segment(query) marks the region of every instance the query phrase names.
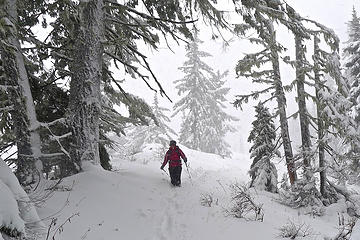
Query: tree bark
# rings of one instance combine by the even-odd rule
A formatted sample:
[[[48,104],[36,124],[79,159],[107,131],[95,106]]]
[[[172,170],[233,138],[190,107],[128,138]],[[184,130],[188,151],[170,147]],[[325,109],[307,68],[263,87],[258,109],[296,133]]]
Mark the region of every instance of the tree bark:
[[[295,34],[296,61],[296,73],[297,95],[297,99],[299,111],[300,126],[302,143],[303,158],[304,168],[310,167],[310,158],[309,153],[311,145],[311,142],[309,128],[309,122],[307,109],[306,105],[305,88],[304,84],[305,80],[305,72],[304,67],[305,67],[303,63],[305,59],[305,55],[304,48],[301,37],[300,37]]]
[[[16,140],[18,160],[17,175],[21,184],[25,186],[39,181],[42,177],[42,165],[40,160],[41,154],[41,143],[40,136],[36,129],[39,127],[39,122],[37,121],[34,102],[32,96],[29,80],[25,67],[24,58],[22,54],[19,40],[17,27],[18,25],[17,0],[3,0],[0,11],[6,15],[2,19],[8,23],[8,27],[5,33],[1,34],[1,39],[5,42],[0,45],[2,61],[7,84],[13,86],[9,91],[9,96],[14,106],[11,116],[13,120]]]
[[[273,26],[270,22],[268,28],[271,35],[271,49],[270,47],[271,53],[271,57],[272,65],[274,73],[274,79],[275,93],[278,106],[278,112],[280,119],[280,124],[281,134],[287,167],[289,178],[291,185],[293,185],[297,179],[296,169],[295,167],[293,155],[291,142],[289,133],[287,116],[286,111],[286,99],[282,84],[280,72],[280,68],[278,51],[276,47],[276,35]]]
[[[326,198],[326,180],[325,157],[325,148],[323,140],[324,136],[325,129],[324,124],[322,118],[322,114],[323,108],[321,103],[321,99],[322,97],[320,91],[321,87],[320,74],[319,58],[320,58],[319,54],[320,54],[319,44],[320,40],[317,36],[314,36],[314,75],[316,95],[317,101],[318,101],[316,105],[317,107],[317,114],[318,136],[318,151],[319,157],[320,179],[320,192],[324,198],[325,196]]]
[[[99,125],[100,103],[100,84],[102,76],[102,63],[103,47],[102,42],[104,38],[104,25],[103,0],[81,0],[79,4],[79,14],[74,32],[77,39],[75,43],[73,61],[71,68],[73,73],[70,85],[69,118],[68,118],[72,131],[72,142],[70,152],[71,159],[77,166],[77,171],[81,170],[82,163],[89,161],[97,165],[100,163],[99,154]]]

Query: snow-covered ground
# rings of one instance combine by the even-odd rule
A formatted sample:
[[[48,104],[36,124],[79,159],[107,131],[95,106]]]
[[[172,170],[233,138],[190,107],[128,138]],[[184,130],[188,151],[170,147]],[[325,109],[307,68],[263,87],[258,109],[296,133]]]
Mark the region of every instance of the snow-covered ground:
[[[182,147],[190,162],[191,182],[187,171],[183,169],[181,188],[170,186],[168,176],[159,169],[162,159],[155,153],[156,147],[150,146],[134,157],[133,161],[125,161],[118,158],[116,153],[112,151],[113,163],[117,171],[110,172],[95,168],[65,179],[61,185],[72,187],[72,191],[58,191],[39,211],[42,217],[48,217],[48,223],[52,217],[58,217],[57,224],[51,229],[56,229],[65,222],[60,232],[52,230],[50,237],[54,235],[56,240],[86,239],[91,240],[200,240],[217,240],[221,239],[232,240],[265,240],[278,239],[279,229],[289,221],[299,224],[305,224],[312,229],[312,234],[306,238],[295,239],[322,239],[336,235],[338,226],[338,214],[347,216],[343,201],[328,207],[323,217],[315,217],[304,215],[299,211],[281,205],[275,201],[276,195],[265,192],[252,191],[256,202],[263,205],[264,211],[264,222],[252,221],[226,216],[226,211],[231,205],[231,194],[229,185],[236,182],[245,183],[249,180],[247,173],[250,162],[245,156],[237,155],[230,159],[223,159],[218,156],[195,151]],[[212,195],[214,201],[211,207],[201,206],[200,199],[202,194]],[[65,220],[75,214],[79,214],[72,217],[70,223]]]

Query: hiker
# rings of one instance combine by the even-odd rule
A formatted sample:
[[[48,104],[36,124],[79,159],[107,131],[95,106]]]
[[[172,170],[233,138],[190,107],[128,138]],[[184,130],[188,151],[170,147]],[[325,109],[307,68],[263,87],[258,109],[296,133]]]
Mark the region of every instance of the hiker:
[[[176,141],[172,140],[170,142],[170,147],[168,151],[167,151],[162,165],[159,169],[164,170],[164,168],[169,161],[169,170],[171,181],[171,183],[175,186],[181,186],[181,174],[182,168],[181,157],[185,163],[186,164],[187,163],[187,159],[185,155],[180,148],[176,145]]]

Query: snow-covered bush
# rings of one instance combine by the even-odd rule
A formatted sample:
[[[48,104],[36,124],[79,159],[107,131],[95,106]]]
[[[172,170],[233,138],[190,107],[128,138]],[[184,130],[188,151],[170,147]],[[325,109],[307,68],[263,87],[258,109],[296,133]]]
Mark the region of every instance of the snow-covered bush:
[[[235,183],[230,186],[230,187],[232,191],[232,199],[233,205],[226,211],[228,215],[233,216],[237,218],[244,218],[248,220],[261,221],[262,223],[264,216],[264,211],[261,204],[256,203],[250,193],[249,190],[246,186]]]
[[[0,178],[0,237],[2,233],[12,237],[17,237],[25,235],[25,225],[24,221],[20,218],[19,213],[17,202],[14,195],[8,187]]]
[[[351,218],[346,221],[348,222],[345,222],[343,215],[339,215],[339,226],[338,230],[339,230],[336,236],[329,238],[325,238],[325,240],[356,240],[360,239],[360,231],[359,224],[356,224],[360,222],[356,220],[358,219],[356,218]],[[358,227],[354,227],[357,225],[358,225]]]
[[[4,161],[0,157],[0,232],[3,232],[10,236],[14,236],[25,235],[25,232],[31,231],[31,233],[41,234],[45,228],[45,226],[40,219],[35,208],[33,203],[30,199],[27,194],[24,190],[20,185],[18,180],[14,174]]]
[[[308,170],[309,175],[298,180],[294,185],[290,187],[284,186],[284,188],[280,189],[279,194],[278,202],[285,205],[296,209],[299,208],[305,208],[305,214],[309,214],[313,216],[322,216],[324,213],[323,202],[322,204],[320,192],[316,189],[316,180],[312,171]]]
[[[288,221],[284,226],[283,226],[279,228],[279,234],[278,236],[282,238],[296,239],[297,238],[304,238],[309,236],[314,235],[313,230],[310,226],[304,223],[294,223],[293,221],[289,220]]]
[[[215,202],[215,205],[218,205],[218,201],[217,197],[215,200],[212,193],[203,193],[205,194],[201,194],[200,201],[200,203],[202,206],[211,207],[214,202]]]

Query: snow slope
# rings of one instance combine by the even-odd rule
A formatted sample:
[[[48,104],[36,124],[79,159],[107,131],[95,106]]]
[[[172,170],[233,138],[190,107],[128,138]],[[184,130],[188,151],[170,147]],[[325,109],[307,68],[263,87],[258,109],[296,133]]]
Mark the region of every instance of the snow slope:
[[[273,200],[277,195],[264,192],[253,192],[256,201],[263,204],[265,214],[263,222],[248,221],[227,216],[224,210],[231,206],[229,184],[236,182],[245,183],[248,179],[247,172],[250,162],[242,156],[235,156],[231,159],[223,159],[215,155],[198,152],[181,147],[189,159],[191,168],[192,182],[185,170],[182,175],[183,182],[181,189],[170,186],[168,177],[159,169],[162,159],[155,157],[154,153],[156,147],[150,146],[136,156],[134,161],[126,161],[116,158],[116,153],[112,153],[113,157],[113,164],[116,168],[117,172],[109,172],[93,167],[87,171],[65,179],[62,185],[73,187],[71,192],[57,192],[39,212],[44,218],[58,212],[53,216],[58,218],[57,224],[53,229],[58,227],[74,214],[80,213],[64,224],[61,233],[51,230],[50,238],[54,235],[56,240],[85,239],[98,240],[102,239],[111,240],[216,240],[220,239],[233,240],[243,239],[264,240],[278,239],[279,228],[290,220],[298,224],[306,223],[313,229],[313,233],[310,237],[298,239],[322,239],[326,236],[333,236],[337,233],[338,213],[346,215],[346,211],[342,202],[333,205],[327,209],[325,216],[314,218],[308,215],[304,215],[299,211],[285,207]],[[214,201],[211,207],[205,207],[200,204],[200,198],[202,194],[209,194],[213,196]],[[144,164],[143,158],[153,159]]]

